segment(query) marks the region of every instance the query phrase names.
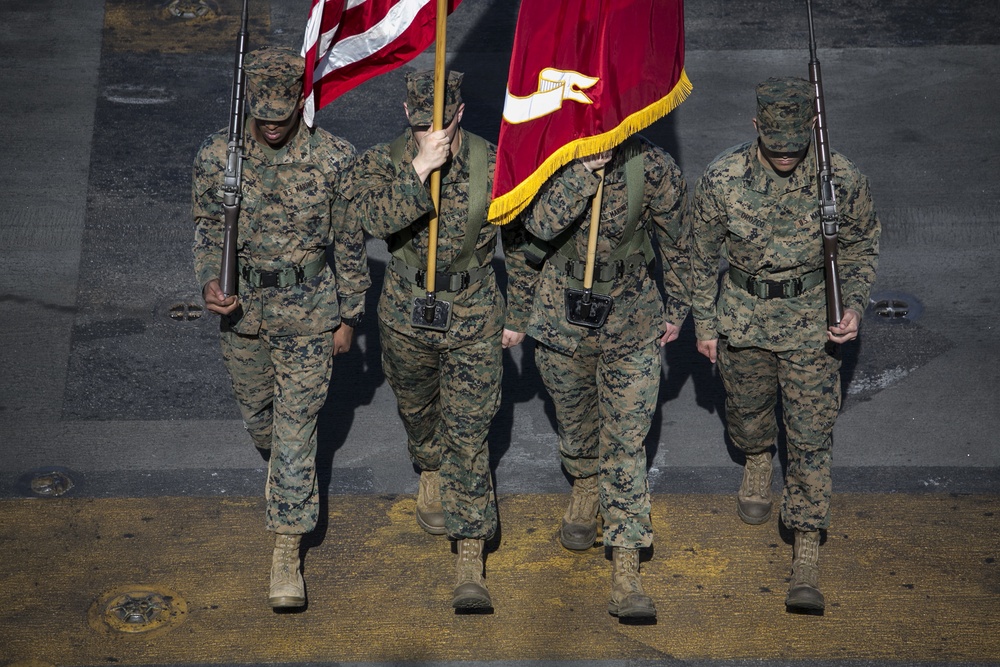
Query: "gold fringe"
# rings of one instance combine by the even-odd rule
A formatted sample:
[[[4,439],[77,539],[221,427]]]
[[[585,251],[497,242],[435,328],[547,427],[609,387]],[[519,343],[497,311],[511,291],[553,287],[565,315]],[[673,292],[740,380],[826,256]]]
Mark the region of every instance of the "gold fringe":
[[[549,178],[562,167],[577,158],[591,155],[614,148],[631,136],[668,114],[687,98],[693,87],[684,69],[674,88],[663,98],[625,118],[617,127],[608,132],[570,142],[559,148],[542,163],[531,175],[508,192],[492,201],[488,213],[489,222],[496,225],[504,225],[515,219],[531,202],[535,195]]]

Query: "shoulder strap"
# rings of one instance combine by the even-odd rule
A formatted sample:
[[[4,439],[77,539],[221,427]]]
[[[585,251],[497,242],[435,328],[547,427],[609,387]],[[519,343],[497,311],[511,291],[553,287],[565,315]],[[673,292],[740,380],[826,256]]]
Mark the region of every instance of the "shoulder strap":
[[[390,157],[397,170],[400,168],[403,155],[409,135],[409,131],[406,131],[395,138],[390,145]]]
[[[640,148],[638,140],[633,137],[626,143],[625,150],[630,152],[625,167],[626,185],[628,196],[628,219],[625,236],[630,237],[641,217],[644,198],[645,181],[644,162],[644,156]]]
[[[387,238],[388,249],[393,256],[398,256],[408,264],[416,265],[419,260],[412,246],[413,233],[412,226],[408,226],[398,232],[394,233]],[[389,145],[390,158],[398,173],[401,167],[401,163],[410,132],[408,129],[395,138]]]
[[[486,141],[482,138],[469,132],[464,132],[465,138],[469,143],[469,187],[468,218],[463,246],[450,267],[450,271],[459,271],[466,270],[472,263],[473,256],[485,218],[488,194],[487,190],[488,180],[488,149]]]
[[[643,230],[637,235],[636,231],[643,209],[645,184],[644,153],[637,137],[633,136],[625,144],[623,149],[628,157],[625,166],[626,185],[628,201],[628,209],[626,225],[622,235],[623,241],[611,254],[611,261],[624,259],[638,252],[642,252],[648,262],[653,259],[653,250],[648,230]]]

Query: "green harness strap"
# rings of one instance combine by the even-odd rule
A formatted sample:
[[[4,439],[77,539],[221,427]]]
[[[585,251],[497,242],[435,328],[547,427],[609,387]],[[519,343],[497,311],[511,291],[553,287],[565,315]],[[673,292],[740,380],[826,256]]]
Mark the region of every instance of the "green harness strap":
[[[485,218],[488,195],[488,146],[486,140],[469,132],[464,132],[464,137],[468,140],[469,154],[469,197],[468,218],[463,246],[447,270],[450,273],[465,271],[472,265],[477,243]],[[413,224],[389,237],[388,243],[391,254],[414,268],[420,268],[420,259],[413,245]],[[402,157],[411,132],[407,130],[392,141],[390,145],[390,156],[398,171],[401,167]],[[492,244],[486,250],[491,256],[494,248]],[[480,257],[476,260],[485,261],[486,257]]]

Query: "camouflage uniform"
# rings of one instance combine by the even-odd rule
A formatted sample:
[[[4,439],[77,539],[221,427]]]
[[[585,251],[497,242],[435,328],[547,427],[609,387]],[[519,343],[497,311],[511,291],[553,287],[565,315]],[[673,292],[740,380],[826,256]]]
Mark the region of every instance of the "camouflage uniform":
[[[220,322],[223,357],[246,428],[259,448],[271,450],[266,529],[281,534],[305,534],[317,525],[318,497],[316,481],[317,415],[326,399],[331,375],[334,331],[344,319],[355,325],[364,312],[364,294],[370,283],[362,230],[345,218],[346,201],[339,196],[341,176],[356,154],[351,144],[320,129],[310,130],[303,122],[283,147],[276,151],[252,138],[248,119],[242,178],[242,203],[238,232],[239,308]],[[196,276],[201,286],[218,277],[222,251],[223,228],[222,187],[226,161],[228,129],[209,136],[198,151],[193,170],[193,210],[196,226],[193,248]],[[252,85],[257,69],[266,70],[271,52],[266,50],[248,55],[246,67]],[[271,103],[263,92],[258,99],[251,84],[249,102],[256,117],[267,117]],[[332,246],[335,271],[326,262],[326,250]],[[299,94],[293,91],[277,98],[296,100]]]
[[[594,282],[594,292],[611,296],[614,304],[603,327],[594,329],[571,324],[566,320],[565,289],[581,289],[581,281],[569,274],[575,267],[559,264],[557,251],[550,254],[537,279],[527,334],[536,340],[536,363],[556,409],[561,461],[568,473],[576,479],[599,476],[601,513],[605,524],[603,539],[606,546],[634,549],[651,545],[652,534],[644,442],[657,402],[660,377],[659,339],[667,322],[679,326],[688,313],[688,240],[685,226],[686,184],[676,163],[666,152],[640,137],[633,150],[640,150],[645,181],[641,216],[632,237],[654,236],[662,260],[665,303],[645,256],[609,282]],[[567,243],[575,249],[577,258],[586,258],[591,204],[600,179],[578,161],[564,167],[541,189],[524,222],[527,230],[557,248]],[[618,246],[635,242],[625,237],[628,214],[626,175],[627,144],[617,150],[606,166],[597,252],[597,275]]]
[[[427,265],[429,216],[434,211],[429,187],[411,166],[418,149],[411,130],[405,130],[405,146],[396,162],[389,143],[376,145],[361,155],[345,182],[344,191],[366,232],[395,246],[402,234],[412,234],[412,245],[422,277],[412,280],[401,273],[406,268],[392,262],[387,270],[378,308],[383,370],[397,400],[399,414],[406,429],[411,460],[421,471],[440,471],[446,534],[453,539],[488,539],[496,532],[497,513],[489,466],[487,434],[499,406],[502,374],[501,332],[504,327],[523,332],[527,316],[515,302],[508,314],[491,265],[499,229],[483,222],[469,271],[486,270],[482,278],[451,292],[446,281],[436,280],[436,299],[452,303],[450,327],[445,332],[411,326],[415,298],[427,296],[422,274]],[[466,241],[470,191],[470,134],[461,129],[461,149],[441,169],[440,214],[438,219],[437,264],[439,273],[448,271]],[[408,103],[411,124],[418,126],[431,119],[423,114],[430,100],[417,98],[411,87]],[[504,248],[509,272],[525,262],[512,248],[513,235],[504,231]],[[488,145],[487,208],[495,165],[495,146]],[[446,126],[459,103],[450,97],[445,122]],[[449,92],[459,84],[451,79]]]
[[[759,87],[758,127],[763,133],[795,119],[781,117],[787,108],[778,102],[789,85],[803,97],[805,144],[780,143],[769,147],[774,152],[808,150],[802,162],[790,174],[780,175],[758,159],[759,138],[729,149],[713,160],[696,186],[692,226],[693,317],[699,341],[718,339],[718,362],[727,393],[726,408],[729,433],[735,445],[748,455],[762,454],[773,446],[777,433],[775,388],[780,386],[789,458],[781,511],[782,522],[791,529],[810,532],[829,526],[831,435],[841,402],[839,350],[827,338],[826,306],[814,147],[810,142],[811,93],[807,82],[779,83],[772,79]],[[844,308],[864,313],[876,271],[880,230],[867,179],[843,156],[833,153],[832,163],[840,225],[838,246]],[[804,291],[796,296],[764,298],[733,281],[741,271],[760,280],[779,281],[801,279]],[[726,259],[730,268],[719,284],[718,276],[720,257]]]

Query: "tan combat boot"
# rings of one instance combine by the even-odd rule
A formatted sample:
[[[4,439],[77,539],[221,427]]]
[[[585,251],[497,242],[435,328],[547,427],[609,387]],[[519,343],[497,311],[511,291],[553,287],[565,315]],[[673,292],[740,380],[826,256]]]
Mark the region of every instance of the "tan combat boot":
[[[491,598],[485,584],[484,573],[484,559],[483,554],[485,543],[482,539],[459,539],[456,544],[458,553],[456,586],[454,590],[452,605],[457,610],[488,611],[493,609]]]
[[[275,538],[275,546],[273,551],[269,597],[269,605],[273,608],[291,608],[304,606],[306,602],[304,583],[300,570],[300,551],[301,535],[293,535],[277,534]]]
[[[614,547],[612,551],[613,566],[611,596],[608,608],[609,613],[620,618],[655,618],[656,614],[655,604],[651,598],[644,593],[639,576],[639,550],[633,549]]]
[[[746,524],[757,525],[765,523],[770,519],[772,510],[771,487],[773,471],[772,466],[772,457],[770,452],[765,452],[758,454],[747,454],[742,482],[738,492],[737,503],[738,515]]]
[[[425,531],[433,535],[442,535],[446,533],[445,521],[441,499],[441,480],[439,471],[425,470],[421,471],[416,504],[416,519],[419,526]]]
[[[792,574],[785,603],[788,608],[818,611],[822,611],[825,606],[824,596],[819,589],[819,568],[818,563],[820,540],[820,531],[805,532],[796,530],[794,540],[794,555],[792,567]]]
[[[586,550],[593,547],[597,538],[599,499],[598,476],[594,475],[590,477],[575,479],[569,504],[562,520],[559,535],[560,542],[567,550]]]

